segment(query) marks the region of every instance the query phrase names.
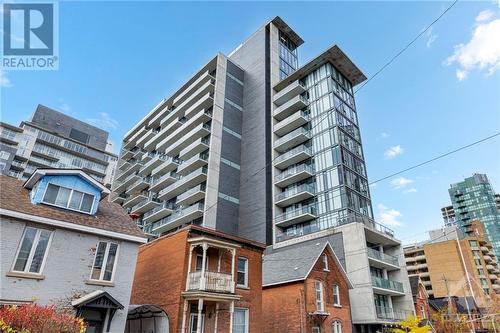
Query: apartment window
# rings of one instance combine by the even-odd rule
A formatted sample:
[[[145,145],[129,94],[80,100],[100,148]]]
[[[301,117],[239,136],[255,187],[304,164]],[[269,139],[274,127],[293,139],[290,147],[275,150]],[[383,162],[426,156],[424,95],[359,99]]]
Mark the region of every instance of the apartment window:
[[[336,306],[341,306],[340,297],[340,292],[339,285],[335,284],[333,286],[333,305]]]
[[[241,258],[240,256],[237,261],[237,286],[240,287],[248,287],[248,260],[245,258]]]
[[[116,260],[118,249],[118,244],[109,242],[100,241],[98,244],[91,274],[91,280],[112,281],[114,274]]]
[[[24,232],[16,257],[14,264],[13,271],[29,273],[40,274],[44,264],[52,232],[48,230],[27,227]]]
[[[423,305],[420,305],[420,315],[421,319],[425,319],[426,317],[425,309]]]
[[[92,209],[94,201],[94,195],[52,184],[48,184],[47,188],[42,201],[45,203],[61,207],[86,213],[90,213]]]
[[[474,240],[470,240],[469,243],[471,247],[478,247],[478,242]]]
[[[323,270],[325,271],[329,271],[328,262],[328,257],[325,253],[323,256]]]
[[[315,333],[321,333],[321,328],[319,326],[315,326],[312,328],[312,332]]]
[[[244,308],[236,308],[234,309],[233,318],[233,333],[248,333],[249,313],[248,309]]]
[[[192,333],[196,333],[198,332],[197,328],[198,322],[198,314],[196,313],[191,313],[190,316],[190,328],[189,332]],[[202,314],[201,317],[201,330],[199,330],[203,333],[204,331],[204,314]]]
[[[323,287],[321,281],[315,281],[315,287],[316,301],[316,305],[317,311],[322,312],[324,311],[323,292]]]
[[[342,325],[340,321],[334,321],[332,324],[332,329],[333,333],[342,333]]]
[[[196,257],[196,265],[195,270],[197,271],[201,271],[202,267],[203,257],[201,254],[197,254]],[[208,262],[209,258],[207,255],[205,258],[205,270],[207,270],[208,266]]]

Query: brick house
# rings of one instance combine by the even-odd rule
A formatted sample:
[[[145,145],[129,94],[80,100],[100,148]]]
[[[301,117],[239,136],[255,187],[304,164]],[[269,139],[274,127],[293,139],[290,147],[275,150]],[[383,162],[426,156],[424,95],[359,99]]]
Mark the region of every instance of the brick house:
[[[19,305],[35,302],[42,305],[53,305],[59,309],[70,310],[84,319],[87,325],[86,333],[123,332],[125,327],[134,271],[139,245],[147,241],[146,237],[121,207],[107,200],[108,189],[81,170],[56,169],[37,169],[25,183],[14,178],[0,175],[0,305]]]
[[[429,298],[425,287],[418,275],[414,275],[409,277],[410,284],[413,298],[414,306],[417,315],[423,320],[430,320],[431,314],[429,306]]]
[[[270,333],[300,332],[305,333],[352,333],[352,328],[349,298],[349,290],[352,286],[341,264],[332,247],[328,241],[315,241],[294,246],[290,246],[272,251],[264,256],[263,269],[263,332]]]
[[[202,227],[190,225],[175,232],[168,234],[140,247],[131,298],[131,303],[135,306],[143,304],[153,304],[164,311],[168,317],[170,332],[209,333],[207,332],[261,333],[262,285],[262,257],[265,245]],[[135,331],[129,328],[130,332]]]

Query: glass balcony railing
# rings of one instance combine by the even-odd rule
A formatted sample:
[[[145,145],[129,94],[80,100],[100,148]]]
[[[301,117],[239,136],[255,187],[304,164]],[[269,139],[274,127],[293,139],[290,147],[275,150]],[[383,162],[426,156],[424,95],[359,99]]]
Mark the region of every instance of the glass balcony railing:
[[[313,174],[314,172],[314,168],[312,165],[306,164],[301,164],[291,168],[287,169],[275,176],[275,181],[278,182],[297,174],[305,171],[306,172]]]
[[[404,291],[403,284],[399,282],[374,276],[371,277],[372,281],[372,286],[376,288],[378,288],[390,290],[402,293],[404,293]]]
[[[298,186],[297,186],[290,189],[281,193],[278,193],[275,197],[275,201],[280,201],[294,196],[301,193],[305,192],[309,192],[313,194],[315,193],[315,184],[303,184]]]
[[[273,147],[277,147],[283,144],[300,135],[304,135],[305,137],[310,138],[311,134],[310,130],[307,129],[303,127],[300,127],[296,129],[276,140]]]
[[[276,216],[275,221],[275,223],[280,223],[293,218],[306,214],[316,215],[316,207],[314,206],[305,206],[292,210],[288,211],[280,215]]]
[[[176,210],[178,208],[175,203],[171,201],[167,201],[160,205],[145,213],[143,217],[143,219],[145,219],[160,211],[164,209],[172,210]]]
[[[384,253],[381,252],[372,248],[368,248],[368,257],[374,259],[396,266],[399,266],[399,262],[397,257]]]
[[[293,156],[303,152],[307,154],[312,155],[312,148],[305,145],[301,145],[299,146],[294,148],[286,152],[279,156],[275,159],[275,164],[277,164],[286,160]]]

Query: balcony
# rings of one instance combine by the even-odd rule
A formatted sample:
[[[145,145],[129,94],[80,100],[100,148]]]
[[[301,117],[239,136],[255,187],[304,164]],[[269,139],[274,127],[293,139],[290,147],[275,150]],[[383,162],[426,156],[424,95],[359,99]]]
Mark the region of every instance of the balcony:
[[[400,295],[404,295],[404,291],[403,284],[399,282],[387,279],[374,276],[371,277],[372,281],[372,285],[373,287],[379,294],[392,295],[396,296]]]
[[[168,157],[170,156],[165,156],[165,158],[161,159],[161,163],[151,171],[151,175],[157,177],[159,177],[168,173],[174,170],[179,166],[180,162],[180,160],[176,158]]]
[[[389,307],[377,306],[376,305],[376,309],[377,317],[381,319],[386,319],[398,321],[406,319],[409,316],[413,314],[413,311],[409,310],[394,309]]]
[[[273,116],[274,114],[274,118],[280,121],[288,117],[294,113],[304,108],[308,105],[308,101],[307,98],[303,97],[302,95],[298,95],[285,103],[282,105],[274,109]]]
[[[210,142],[209,137],[204,137],[196,140],[185,148],[180,151],[179,156],[181,158],[185,160],[186,160],[197,154],[199,154],[209,149]]]
[[[296,146],[307,141],[312,137],[310,131],[303,127],[300,127],[282,137],[278,139],[274,142],[274,149],[279,152],[284,152],[291,148]]]
[[[140,175],[136,172],[131,174],[127,177],[121,182],[117,181],[115,182],[118,184],[115,189],[115,192],[122,192],[126,189],[133,183],[139,179]]]
[[[393,269],[399,270],[399,262],[397,257],[384,253],[372,248],[367,248],[367,254],[370,261],[370,265],[372,266],[389,270],[395,270]]]
[[[154,150],[159,141],[163,138],[164,138],[177,129],[183,124],[186,122],[186,118],[182,117],[180,117],[163,126],[163,127],[151,138],[145,143],[144,148],[150,150]]]
[[[306,87],[298,80],[290,84],[280,91],[273,95],[273,101],[275,105],[279,106],[290,100],[292,98],[305,92],[306,92]]]
[[[483,253],[487,253],[489,252],[489,248],[485,246],[481,246],[480,249]]]
[[[161,233],[180,226],[186,223],[190,222],[203,216],[204,208],[203,203],[196,203],[196,204],[183,208],[177,210],[170,215],[164,218],[159,221],[153,223],[152,231],[156,233],[161,234]]]
[[[495,271],[495,267],[492,265],[491,264],[487,264],[486,267],[489,272],[491,272]]]
[[[493,262],[493,258],[492,260],[491,256],[487,255],[483,255],[483,258],[486,263],[490,263]]]
[[[282,170],[292,165],[303,161],[313,156],[311,147],[304,145],[299,146],[294,148],[284,153],[276,158],[274,162],[275,167]]]
[[[144,144],[147,142],[156,135],[159,131],[158,131],[155,129],[149,129],[144,132],[144,134],[139,138],[138,139],[136,145],[142,147],[144,147]]]
[[[121,181],[131,174],[133,173],[137,173],[141,168],[143,166],[142,162],[133,160],[129,163],[128,168],[125,168],[122,173],[117,176],[116,179],[117,181]]]
[[[129,197],[123,193],[119,193],[121,194],[116,194],[112,195],[112,197],[111,202],[121,204]]]
[[[283,188],[292,184],[306,179],[314,175],[314,169],[312,165],[306,164],[301,164],[285,170],[279,174],[275,176],[275,185]]]
[[[149,195],[148,198],[138,203],[131,207],[130,213],[135,214],[141,214],[148,211],[160,205],[162,203],[158,199],[151,195]]]
[[[207,174],[208,170],[207,167],[203,167],[181,178],[176,182],[170,185],[164,189],[159,193],[159,198],[163,200],[168,200],[175,197],[193,187],[207,180]]]
[[[189,273],[188,283],[187,287],[187,291],[204,291],[215,292],[230,293],[234,293],[235,284],[231,275],[217,272],[213,272],[205,271],[203,275],[201,271],[199,271]]]
[[[124,202],[122,206],[124,207],[122,208],[128,208],[134,206],[134,205],[147,199],[148,197],[148,193],[146,192],[141,192],[140,194],[134,195],[129,196],[129,199]]]
[[[128,187],[127,186],[126,194],[130,194],[132,193],[141,191],[145,189],[151,184],[152,178],[150,177],[139,177],[139,178]]]
[[[211,125],[208,123],[200,124],[190,131],[186,133],[177,141],[165,149],[165,153],[171,156],[174,156],[178,154],[181,159],[187,159],[186,157],[181,155],[181,151],[190,145],[197,140],[202,138],[210,134],[211,129]]]
[[[205,197],[206,184],[201,184],[177,196],[177,201],[176,199],[177,204],[185,206],[186,205],[190,205],[194,203],[203,200]]]
[[[198,89],[202,86],[207,82],[214,79],[214,77],[210,75],[210,71],[207,71],[202,74],[187,87],[174,99],[173,103],[177,105],[177,104],[181,103],[194,91]]]
[[[490,280],[493,281],[497,280],[499,279],[497,275],[495,274],[490,274],[488,275]]]
[[[168,158],[167,156],[160,154],[154,154],[150,160],[148,162],[144,163],[142,167],[139,172],[142,175],[147,175],[151,173],[154,169],[166,161]]]
[[[315,184],[301,184],[301,185],[293,187],[283,192],[279,193],[275,195],[275,203],[277,206],[284,207],[291,205],[295,203],[303,201],[310,198],[314,196],[315,190]]]
[[[136,132],[125,142],[123,142],[122,147],[125,149],[131,150],[132,149],[136,146],[136,143],[140,136],[145,132],[146,128],[144,127],[141,128],[136,130]]]
[[[279,227],[287,227],[291,225],[299,223],[308,221],[316,218],[316,207],[311,205],[302,207],[292,210],[286,212],[275,217],[275,225]]]
[[[172,171],[158,178],[153,179],[151,183],[150,190],[156,192],[158,192],[163,189],[177,181],[177,180],[181,177],[175,173],[177,172]]]
[[[207,152],[203,152],[192,157],[187,160],[183,161],[179,166],[177,172],[179,174],[183,176],[188,174],[195,170],[207,165],[208,161],[208,154]]]
[[[177,209],[177,206],[172,202],[163,202],[165,203],[161,204],[146,212],[143,217],[143,221],[146,223],[149,223],[157,221],[169,215]]]
[[[310,117],[309,113],[301,110],[295,113],[289,117],[279,122],[274,125],[274,133],[279,136],[282,136],[286,134],[299,127],[306,125],[310,121]]]
[[[203,109],[207,110],[213,107],[214,103],[214,93],[212,92],[208,92],[199,98],[197,102],[196,102],[188,108],[185,112],[185,116],[191,118],[198,112]]]

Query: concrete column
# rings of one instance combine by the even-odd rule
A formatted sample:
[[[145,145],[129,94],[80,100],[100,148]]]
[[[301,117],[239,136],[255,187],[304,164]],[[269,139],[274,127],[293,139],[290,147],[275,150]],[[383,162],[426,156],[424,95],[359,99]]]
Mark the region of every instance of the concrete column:
[[[186,300],[184,300],[183,312],[181,328],[181,333],[185,333],[186,315],[187,317],[188,301]]]
[[[229,329],[229,333],[232,333],[233,331],[233,324],[234,308],[234,301],[231,301],[230,306],[230,320],[229,325],[230,325]]]
[[[191,245],[189,250],[188,257],[188,273],[186,279],[186,290],[188,290],[189,284],[189,280],[191,271],[192,261],[192,254],[194,247],[195,246]]]
[[[207,268],[206,265],[206,260],[208,245],[207,243],[203,243],[202,248],[203,249],[202,262],[201,274],[200,281],[200,290],[205,290],[206,281],[205,276],[205,272]]]
[[[219,306],[219,302],[216,303],[215,318],[214,329],[214,333],[217,333],[218,319]]]
[[[198,302],[198,309],[197,326],[197,333],[201,333],[202,331],[202,323],[203,325],[202,317],[203,303],[203,299],[199,299]]]

